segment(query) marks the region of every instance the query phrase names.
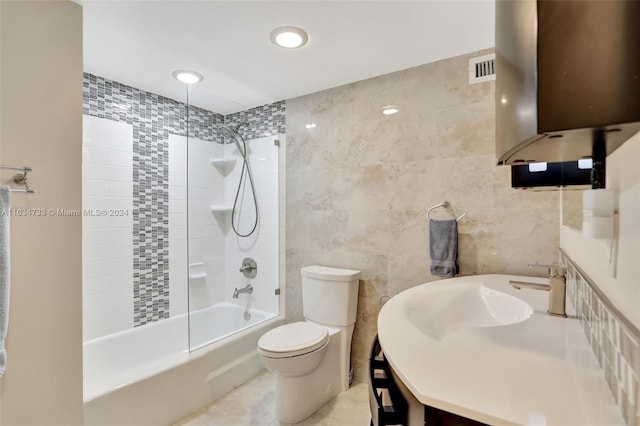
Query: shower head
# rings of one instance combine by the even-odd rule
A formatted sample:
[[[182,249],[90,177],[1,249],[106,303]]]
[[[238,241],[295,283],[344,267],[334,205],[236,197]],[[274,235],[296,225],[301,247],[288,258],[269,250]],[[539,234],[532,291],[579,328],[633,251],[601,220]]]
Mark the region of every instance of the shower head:
[[[222,143],[226,144],[234,142],[237,138],[242,137],[240,133],[240,129],[250,124],[247,122],[240,122],[234,125],[230,125],[222,124],[217,127],[218,134],[227,140],[222,141]]]
[[[240,133],[241,128],[249,125],[249,123],[243,121],[233,125],[228,125],[222,124],[217,127],[218,133],[222,138],[217,142],[223,144],[227,144],[234,143],[240,153],[244,158],[246,154],[246,146],[245,141],[243,137]]]

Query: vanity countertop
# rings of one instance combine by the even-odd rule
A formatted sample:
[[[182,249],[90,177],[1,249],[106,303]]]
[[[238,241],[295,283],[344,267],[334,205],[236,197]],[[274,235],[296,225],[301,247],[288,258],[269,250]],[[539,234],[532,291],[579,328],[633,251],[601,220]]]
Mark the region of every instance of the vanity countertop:
[[[380,343],[393,370],[420,403],[492,425],[570,426],[607,425],[619,425],[624,424],[605,381],[604,374],[589,347],[580,323],[567,301],[567,319],[547,315],[548,293],[544,291],[514,289],[508,284],[510,280],[547,283],[548,279],[506,275],[479,275],[442,280],[414,287],[395,296],[383,306],[378,319],[378,330]],[[530,305],[534,312],[527,320],[513,324],[494,327],[462,327],[438,337],[426,333],[410,320],[407,313],[432,286],[456,285],[463,283],[480,283],[488,288],[517,297]]]

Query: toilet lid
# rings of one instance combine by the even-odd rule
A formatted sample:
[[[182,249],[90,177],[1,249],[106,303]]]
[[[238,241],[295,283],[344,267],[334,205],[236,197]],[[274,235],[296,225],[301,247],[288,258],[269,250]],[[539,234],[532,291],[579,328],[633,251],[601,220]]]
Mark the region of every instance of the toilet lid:
[[[269,357],[291,357],[308,353],[320,348],[326,344],[329,339],[329,334],[326,328],[316,324],[307,322],[295,322],[278,327],[267,332],[258,340],[258,351],[262,354]]]

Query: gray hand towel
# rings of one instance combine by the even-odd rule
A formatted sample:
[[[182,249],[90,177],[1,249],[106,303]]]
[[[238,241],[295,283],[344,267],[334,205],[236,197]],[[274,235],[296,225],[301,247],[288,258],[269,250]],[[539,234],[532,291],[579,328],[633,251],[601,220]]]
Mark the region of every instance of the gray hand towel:
[[[7,335],[9,316],[9,291],[10,269],[10,260],[9,256],[10,252],[9,236],[10,224],[10,214],[9,216],[10,207],[11,189],[6,186],[0,186],[0,376],[5,373],[7,355],[5,348],[5,339]]]
[[[446,277],[454,277],[459,271],[459,266],[457,265],[458,249],[458,239],[457,222],[455,219],[447,220],[437,220],[429,219],[429,248],[431,260],[430,269],[431,274],[435,276]]]

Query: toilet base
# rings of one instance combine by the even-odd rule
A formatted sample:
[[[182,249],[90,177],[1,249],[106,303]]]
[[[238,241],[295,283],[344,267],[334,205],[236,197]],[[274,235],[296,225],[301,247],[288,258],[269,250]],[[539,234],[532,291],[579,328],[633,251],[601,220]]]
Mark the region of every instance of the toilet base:
[[[310,416],[317,411],[327,402],[340,393],[338,389],[330,384],[325,380],[310,380],[309,376],[303,377],[277,379],[277,390],[275,416],[278,421],[282,423],[296,423],[301,421]],[[301,383],[292,383],[297,381]]]
[[[346,377],[342,377],[345,373],[339,368],[340,362],[339,339],[332,337],[326,355],[318,368],[311,373],[303,376],[293,377],[287,377],[277,374],[276,411],[276,419],[282,423],[296,423],[312,415],[326,403],[343,391],[348,390],[348,371]]]

